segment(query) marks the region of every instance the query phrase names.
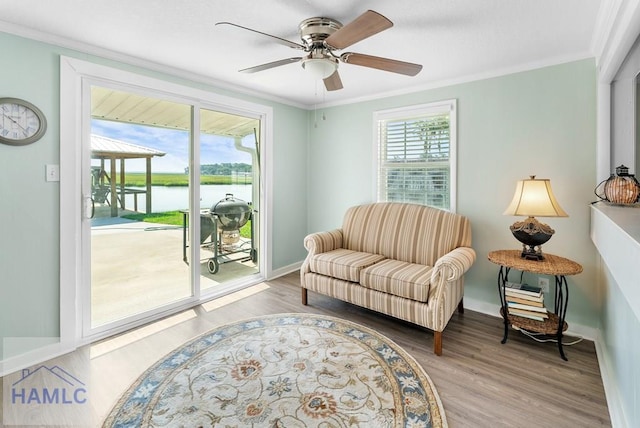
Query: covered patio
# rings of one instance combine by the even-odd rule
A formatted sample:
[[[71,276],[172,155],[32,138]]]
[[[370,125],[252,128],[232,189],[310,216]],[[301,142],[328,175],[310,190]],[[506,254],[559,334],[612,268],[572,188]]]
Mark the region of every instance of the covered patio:
[[[165,156],[165,153],[157,150],[97,135],[91,134],[91,158],[100,160],[100,166],[92,166],[92,198],[95,203],[107,203],[111,208],[110,213],[111,217],[118,217],[118,207],[124,210],[126,209],[126,194],[134,194],[134,211],[138,211],[137,196],[144,193],[146,202],[144,212],[148,214],[152,212],[151,173],[151,161],[153,157]],[[129,188],[125,187],[125,160],[130,159],[139,159],[146,158],[146,169],[145,190]],[[120,162],[119,175],[116,167],[118,160]],[[105,169],[107,159],[109,163],[109,172]]]
[[[207,109],[200,109],[199,130],[192,130],[191,111],[188,105],[149,97],[141,94],[120,91],[94,85],[91,89],[91,115],[92,119],[156,127],[233,138],[236,149],[252,155],[252,183],[259,183],[260,169],[260,123],[259,119]],[[99,178],[96,183],[104,187],[100,191],[110,193],[105,200],[111,207],[111,217],[118,217],[118,202],[121,208],[125,210],[125,194],[147,194],[145,213],[151,213],[151,161],[153,157],[166,155],[163,152],[95,135],[91,135],[92,159],[101,159],[100,176],[106,175],[111,178],[109,183],[102,183]],[[126,189],[124,185],[124,165],[125,159],[146,158],[146,190]],[[260,209],[259,188],[255,185],[252,200],[253,208]],[[253,136],[254,146],[244,146],[241,141],[247,136]],[[120,160],[119,177],[117,177],[116,161]],[[104,165],[108,158],[110,165]]]

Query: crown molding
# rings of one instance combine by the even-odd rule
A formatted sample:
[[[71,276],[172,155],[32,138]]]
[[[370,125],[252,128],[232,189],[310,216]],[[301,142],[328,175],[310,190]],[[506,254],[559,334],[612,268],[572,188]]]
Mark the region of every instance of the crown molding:
[[[625,0],[611,0],[607,1],[601,1],[597,16],[591,44],[591,50],[594,54],[598,62],[606,47],[608,38],[612,31],[620,9]]]
[[[481,73],[467,75],[452,79],[447,79],[409,87],[399,90],[392,91],[346,100],[320,104],[308,109],[311,110],[353,104],[397,96],[405,95],[423,91],[435,89],[499,77],[517,73],[531,71],[547,67],[593,58],[592,52],[584,52],[584,53],[551,58],[546,60],[533,62],[505,68],[491,70]]]
[[[32,40],[90,55],[132,66],[139,67],[147,70],[161,73],[198,83],[206,84],[219,89],[234,92],[253,97],[303,109],[309,109],[309,106],[279,97],[261,92],[242,86],[233,84],[176,67],[169,66],[110,50],[93,45],[54,35],[27,27],[17,25],[0,20],[0,32],[6,33]]]
[[[640,34],[640,0],[611,0],[602,2],[598,15],[591,48],[596,58],[596,62],[599,74],[598,82],[608,84],[612,82],[631,48]]]
[[[66,38],[49,34],[41,31],[5,22],[0,20],[0,32],[4,32],[25,38],[76,51],[82,53],[157,72],[222,89],[310,111],[325,108],[354,104],[408,94],[503,76],[507,75],[594,57],[594,51],[543,60],[459,77],[452,79],[446,79],[408,87],[402,89],[327,103],[309,104],[298,103],[293,101],[238,85],[233,84],[179,68],[168,66]],[[598,16],[598,20],[603,22],[600,27],[607,23],[605,27],[611,28],[617,19],[613,19],[614,11],[619,11],[622,3],[627,1],[637,4],[640,0],[612,0],[612,4],[605,7],[601,6]],[[602,33],[597,36],[598,45],[603,44],[602,40],[609,39]]]

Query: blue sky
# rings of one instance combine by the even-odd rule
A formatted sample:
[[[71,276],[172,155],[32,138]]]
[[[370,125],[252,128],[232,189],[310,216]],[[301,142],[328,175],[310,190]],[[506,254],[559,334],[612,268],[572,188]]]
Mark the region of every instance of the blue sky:
[[[132,124],[99,120],[92,120],[92,133],[125,142],[159,150],[167,154],[162,157],[153,157],[152,162],[152,172],[183,172],[188,165],[188,133],[184,131]],[[201,164],[228,163],[243,163],[252,164],[251,156],[247,153],[236,150],[233,139],[229,137],[222,137],[203,134],[201,138]],[[145,161],[142,159],[126,160],[126,170],[130,172],[145,172]],[[253,137],[249,136],[243,142],[244,146],[253,147]]]

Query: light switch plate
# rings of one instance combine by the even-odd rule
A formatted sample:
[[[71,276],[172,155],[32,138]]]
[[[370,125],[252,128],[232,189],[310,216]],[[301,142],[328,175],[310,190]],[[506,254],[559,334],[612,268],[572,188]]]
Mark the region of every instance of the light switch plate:
[[[59,165],[50,164],[46,164],[45,167],[46,178],[45,178],[47,182],[56,182],[60,181],[60,170]]]

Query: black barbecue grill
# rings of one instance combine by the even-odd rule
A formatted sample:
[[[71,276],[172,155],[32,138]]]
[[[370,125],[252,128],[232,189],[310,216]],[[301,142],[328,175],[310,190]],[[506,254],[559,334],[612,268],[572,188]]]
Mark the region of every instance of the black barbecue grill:
[[[251,216],[251,208],[248,203],[240,199],[234,198],[232,194],[226,194],[225,198],[213,205],[210,211],[218,218],[218,229],[224,231],[231,231],[238,230],[245,225]]]
[[[208,271],[212,274],[217,273],[221,264],[234,261],[239,262],[250,260],[257,262],[257,252],[254,245],[254,234],[253,211],[251,204],[234,197],[233,194],[226,194],[225,198],[214,204],[210,210],[201,212],[200,217],[200,244],[202,248],[212,251],[214,256],[207,260]],[[251,219],[250,240],[242,239],[240,235],[240,229]],[[183,259],[187,263],[186,250],[186,231],[184,237],[184,244]],[[239,257],[230,255],[245,253],[245,257]]]

